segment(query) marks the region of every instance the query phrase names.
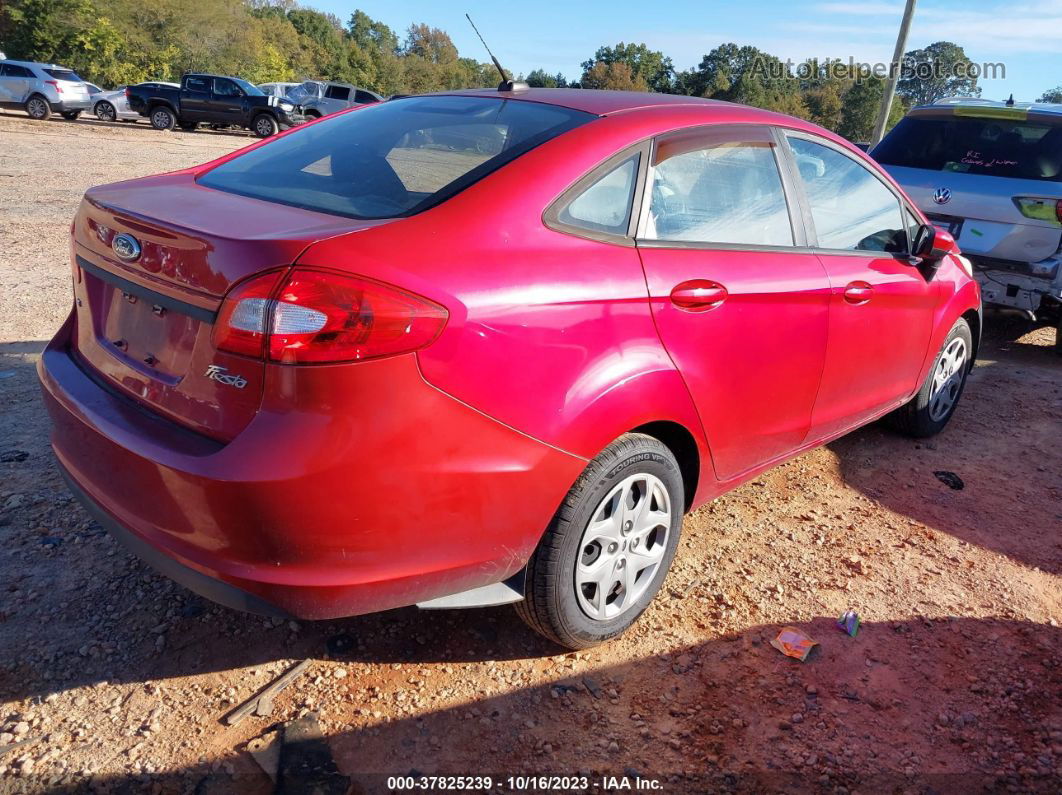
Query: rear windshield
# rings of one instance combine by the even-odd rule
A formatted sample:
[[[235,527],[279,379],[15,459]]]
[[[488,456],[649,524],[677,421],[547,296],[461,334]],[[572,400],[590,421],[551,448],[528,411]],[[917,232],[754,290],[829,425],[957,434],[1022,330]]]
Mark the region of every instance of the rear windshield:
[[[1062,181],[1062,124],[1053,124],[1047,121],[953,116],[936,118],[910,117],[903,119],[873,151],[873,157],[882,164],[938,171],[957,172],[1046,181]]]
[[[441,96],[407,98],[365,106],[360,110],[326,119],[224,163],[198,178],[199,184],[212,188],[312,210],[362,219],[387,218],[415,214],[444,200],[537,145],[596,117],[590,114],[540,103],[473,97]]]
[[[44,71],[52,77],[58,80],[77,82],[82,82],[82,79],[74,72],[72,70],[59,68],[45,68]]]

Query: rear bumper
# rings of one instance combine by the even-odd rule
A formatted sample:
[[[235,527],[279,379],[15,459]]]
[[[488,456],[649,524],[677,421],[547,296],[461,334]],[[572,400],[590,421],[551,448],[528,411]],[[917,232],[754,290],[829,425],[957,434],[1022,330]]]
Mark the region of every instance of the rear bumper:
[[[277,368],[257,417],[227,445],[201,437],[144,411],[136,403],[98,383],[70,349],[71,320],[45,350],[38,367],[45,403],[54,424],[52,446],[72,489],[95,517],[134,552],[170,577],[214,601],[252,612],[322,620],[414,604],[503,580],[522,568],[562,498],[586,462],[509,429],[424,383],[413,355],[337,367]]]
[[[78,110],[82,111],[87,110],[92,107],[92,101],[90,97],[83,99],[61,99],[57,101],[48,100],[53,111],[58,112],[65,112]]]

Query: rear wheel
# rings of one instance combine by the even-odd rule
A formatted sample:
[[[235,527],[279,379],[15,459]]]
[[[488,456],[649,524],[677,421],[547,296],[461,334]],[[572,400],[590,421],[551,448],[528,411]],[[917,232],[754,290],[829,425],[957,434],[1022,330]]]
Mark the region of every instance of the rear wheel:
[[[917,438],[925,438],[939,433],[946,426],[957,406],[963,391],[968,373],[973,363],[972,334],[967,320],[960,318],[951,329],[924,382],[915,397],[890,415],[891,423],[901,432]]]
[[[80,115],[81,111],[79,110],[77,111],[66,111],[61,113],[61,116],[65,119],[71,121],[76,120]]]
[[[102,101],[97,103],[94,110],[95,114],[99,120],[107,122],[114,122],[117,118],[116,109],[109,101]]]
[[[264,138],[269,137],[279,132],[279,125],[275,118],[269,114],[264,113],[256,116],[252,123],[252,130],[257,137]]]
[[[47,100],[43,97],[39,95],[34,95],[29,98],[25,104],[25,109],[30,118],[37,120],[47,120],[51,114],[51,109]]]
[[[149,118],[152,125],[156,130],[167,131],[172,130],[176,124],[176,116],[169,108],[162,106],[158,106],[151,110]]]
[[[678,465],[671,451],[657,439],[641,434],[626,434],[603,451],[589,465],[568,494],[528,563],[525,579],[525,600],[516,606],[521,618],[539,633],[567,648],[578,649],[593,646],[621,634],[638,618],[658,592],[672,562],[679,539],[684,502],[683,483]]]

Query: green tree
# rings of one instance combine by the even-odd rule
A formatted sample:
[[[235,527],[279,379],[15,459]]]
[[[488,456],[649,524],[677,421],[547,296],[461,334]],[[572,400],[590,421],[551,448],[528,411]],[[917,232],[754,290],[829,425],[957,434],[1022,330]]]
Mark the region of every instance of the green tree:
[[[1062,103],[1062,84],[1054,89],[1044,92],[1037,101],[1045,103]]]
[[[585,76],[600,63],[610,66],[614,64],[626,64],[633,78],[636,82],[640,78],[652,91],[667,92],[671,91],[674,72],[672,61],[661,52],[651,50],[643,43],[638,44],[621,42],[613,47],[604,46],[599,48],[592,58],[582,63],[584,86],[586,82]]]
[[[971,68],[973,64],[966,55],[962,47],[951,42],[940,41],[906,53],[902,63],[902,71],[897,87],[897,94],[905,99],[911,106],[930,104],[946,96],[981,96],[981,90]]]
[[[524,81],[531,87],[558,88],[563,88],[568,87],[568,82],[564,75],[560,73],[553,75],[548,74],[542,69],[535,69],[528,74]]]
[[[458,56],[457,49],[448,34],[438,28],[434,28],[422,23],[409,25],[406,42],[403,50],[404,54],[419,57],[435,64],[449,64],[457,60]]]
[[[836,132],[854,142],[865,142],[870,140],[876,123],[885,86],[885,79],[871,75],[867,75],[854,82],[844,97],[844,106]],[[907,108],[902,97],[897,96],[893,101],[886,129],[891,129],[906,113]]]
[[[581,82],[581,87],[589,89],[598,89],[632,91],[648,91],[649,87],[642,75],[635,75],[628,64],[620,62],[610,64],[600,61],[584,72]]]

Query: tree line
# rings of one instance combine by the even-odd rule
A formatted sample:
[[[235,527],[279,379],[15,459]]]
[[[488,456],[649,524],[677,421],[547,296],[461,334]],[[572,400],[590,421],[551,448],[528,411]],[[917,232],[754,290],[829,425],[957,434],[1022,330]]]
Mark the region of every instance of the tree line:
[[[461,56],[447,32],[418,22],[400,32],[356,9],[346,21],[289,0],[54,0],[3,0],[0,10],[0,47],[10,57],[57,62],[75,69],[86,79],[109,87],[152,79],[178,80],[184,72],[199,71],[237,75],[255,83],[322,78],[352,83],[388,95],[496,85],[499,77],[491,64]],[[756,48],[726,42],[705,55],[696,67],[678,72],[669,57],[641,43],[622,43],[601,47],[583,63],[581,75],[574,80],[536,68],[524,78],[533,86],[594,88],[675,93],[743,103],[806,118],[857,142],[870,138],[885,84],[885,78],[841,60],[809,61],[794,66]],[[948,41],[908,52],[904,63],[912,69],[900,79],[889,123],[893,124],[911,107],[951,95],[979,96],[981,90],[968,68],[970,62],[961,46]],[[1060,101],[1061,87],[1045,93],[1040,101]]]

